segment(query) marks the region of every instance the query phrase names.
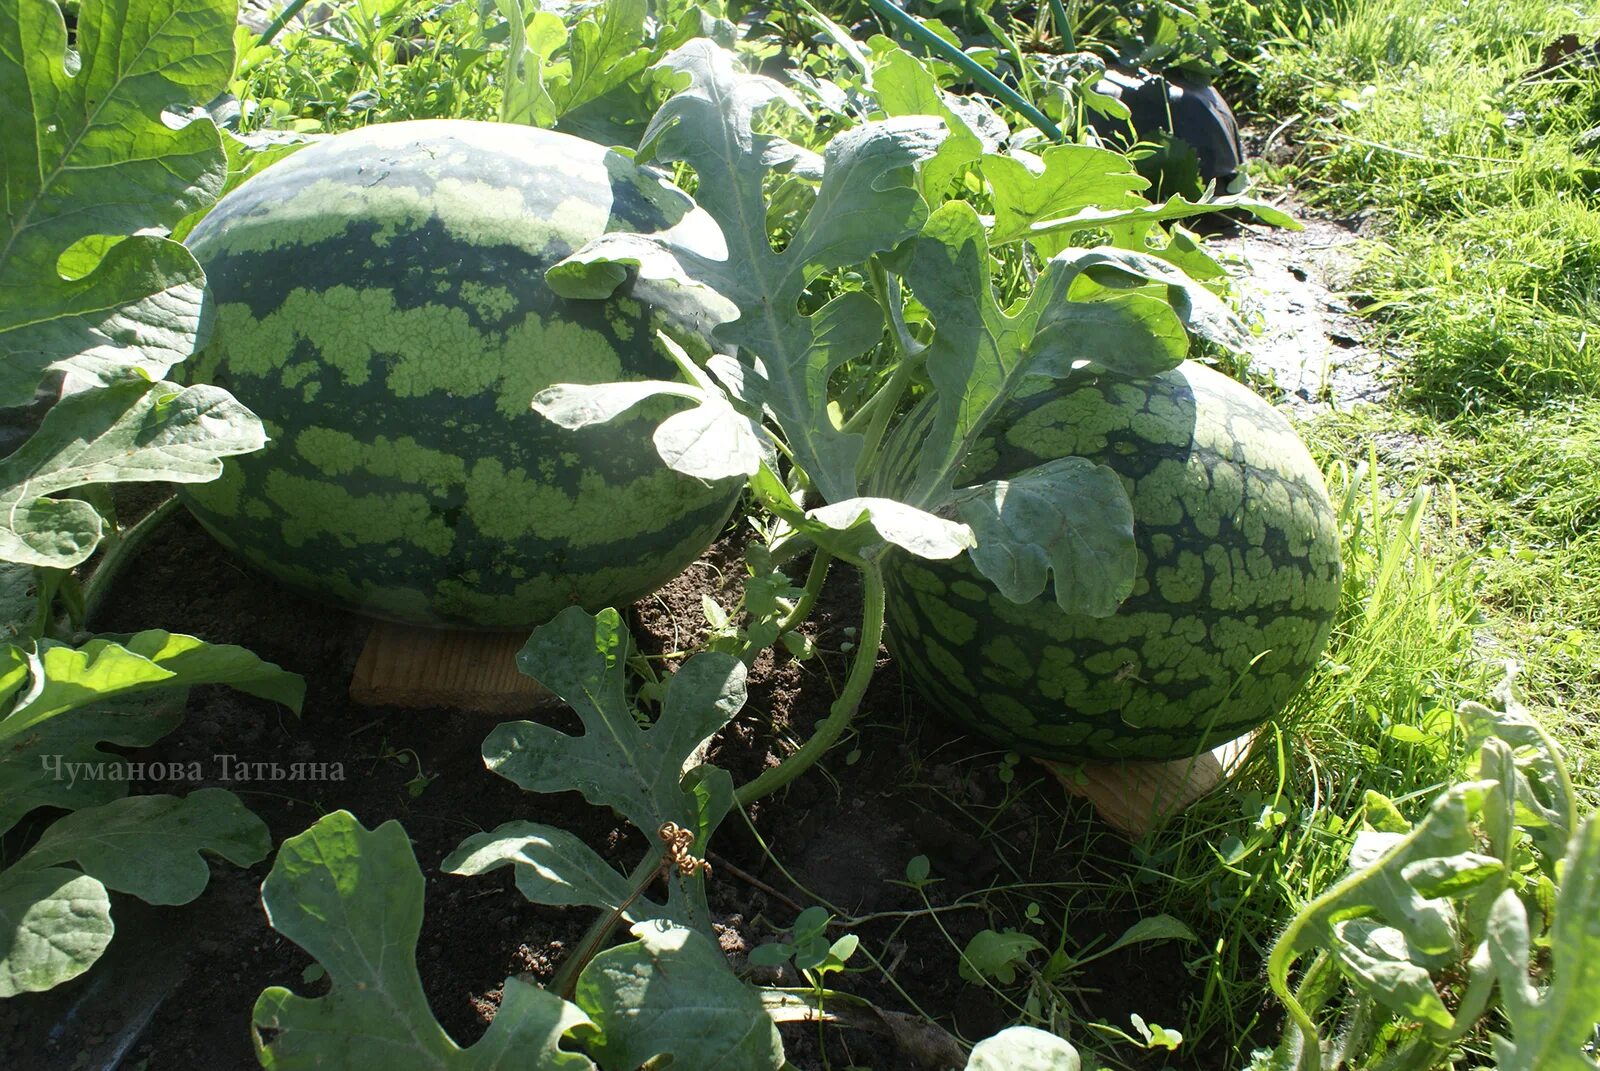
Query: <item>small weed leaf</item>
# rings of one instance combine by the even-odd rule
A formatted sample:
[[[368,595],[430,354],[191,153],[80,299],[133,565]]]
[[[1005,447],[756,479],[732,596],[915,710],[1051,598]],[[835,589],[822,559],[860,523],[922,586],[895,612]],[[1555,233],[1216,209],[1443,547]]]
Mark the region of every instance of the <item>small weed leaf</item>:
[[[1170,1051],[1176,1049],[1183,1042],[1183,1035],[1178,1031],[1166,1028],[1156,1023],[1147,1023],[1138,1013],[1132,1013],[1129,1020],[1147,1049],[1163,1048]]]
[[[1046,950],[1044,945],[1030,935],[1011,930],[1001,932],[985,929],[974,935],[962,953],[959,971],[961,977],[972,984],[982,984],[987,978],[1009,985],[1015,981],[1017,967],[1025,964],[1028,954]]]

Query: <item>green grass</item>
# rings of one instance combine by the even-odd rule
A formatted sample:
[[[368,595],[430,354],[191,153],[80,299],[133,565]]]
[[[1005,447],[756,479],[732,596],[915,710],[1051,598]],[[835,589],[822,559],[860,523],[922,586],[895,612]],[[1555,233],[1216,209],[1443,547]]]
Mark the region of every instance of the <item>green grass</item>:
[[[1488,5],[1445,0],[1360,0],[1307,39],[1268,50],[1252,69],[1259,83],[1258,107],[1296,117],[1288,135],[1300,144],[1300,157],[1280,178],[1294,180],[1314,203],[1340,214],[1375,208],[1383,233],[1370,249],[1357,285],[1406,362],[1400,384],[1409,402],[1447,416],[1538,404],[1546,398],[1600,393],[1600,360],[1591,331],[1600,288],[1600,218],[1593,198],[1600,181],[1593,132],[1600,123],[1600,69],[1578,62],[1536,74],[1543,47],[1565,32],[1590,40],[1600,25],[1600,6],[1521,0]]]
[[[1574,61],[1540,72],[1543,48],[1565,32],[1591,41],[1600,25],[1600,4],[1526,0],[1487,5],[1446,0],[1360,0],[1327,19],[1317,33],[1270,47],[1253,66],[1260,106],[1296,116],[1301,158],[1274,178],[1295,182],[1313,202],[1335,212],[1377,211],[1377,235],[1364,246],[1355,284],[1379,341],[1392,349],[1397,403],[1386,410],[1328,420],[1311,432],[1348,451],[1381,432],[1403,429],[1414,446],[1394,459],[1456,489],[1461,517],[1459,546],[1473,558],[1479,586],[1484,654],[1520,661],[1534,700],[1560,710],[1582,783],[1592,793],[1600,779],[1592,757],[1600,711],[1600,658],[1594,654],[1595,623],[1600,621],[1600,478],[1591,461],[1600,442],[1600,352],[1595,330],[1600,303],[1600,65]]]

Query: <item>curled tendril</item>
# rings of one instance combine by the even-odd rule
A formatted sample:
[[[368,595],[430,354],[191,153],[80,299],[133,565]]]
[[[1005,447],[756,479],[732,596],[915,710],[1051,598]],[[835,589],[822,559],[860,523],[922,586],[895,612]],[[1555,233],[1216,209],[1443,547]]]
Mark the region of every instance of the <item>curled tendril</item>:
[[[694,832],[668,820],[659,827],[658,836],[665,846],[662,865],[664,870],[676,868],[682,876],[689,877],[699,874],[710,875],[713,868],[707,860],[693,855],[691,850],[695,837]]]

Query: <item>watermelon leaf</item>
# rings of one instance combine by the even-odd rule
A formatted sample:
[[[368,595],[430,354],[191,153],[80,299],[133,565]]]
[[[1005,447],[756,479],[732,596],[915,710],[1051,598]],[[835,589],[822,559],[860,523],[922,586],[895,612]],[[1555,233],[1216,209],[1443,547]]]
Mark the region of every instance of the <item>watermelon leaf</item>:
[[[174,710],[170,700],[192,685],[222,683],[298,710],[305,690],[302,679],[236,646],[207,644],[192,637],[152,629],[117,642],[103,636],[76,648],[44,640],[30,647],[0,646],[0,710],[9,703],[11,709],[0,717],[0,834],[11,828],[22,816],[41,805],[73,810],[119,798],[126,793],[126,781],[76,775],[74,763],[104,764],[116,758],[96,749],[100,741],[140,747],[160,738],[178,722],[181,701]],[[132,703],[158,691],[168,693],[166,706]]]
[[[500,120],[549,128],[565,115],[639,79],[656,54],[645,42],[648,10],[645,0],[605,0],[577,10],[581,17],[569,28],[561,15],[520,0],[494,0],[510,28],[503,78],[505,89]]]
[[[575,709],[586,731],[577,737],[531,721],[508,722],[494,728],[482,746],[486,766],[527,790],[537,792],[580,791],[590,803],[618,811],[654,845],[662,825],[669,822],[696,832],[699,849],[732,805],[731,781],[726,772],[703,766],[683,774],[692,756],[744,706],[746,666],[732,655],[708,651],[688,660],[670,679],[661,714],[654,724],[642,728],[626,693],[627,664],[634,647],[617,611],[609,608],[594,616],[572,606],[534,632],[518,657],[518,667]],[[617,906],[618,886],[601,872],[611,868],[571,839],[531,825],[464,841],[446,866],[488,869],[502,859],[519,867],[519,888],[548,902]],[[668,901],[661,913],[688,924],[710,925],[702,875],[673,869],[668,876]],[[523,866],[542,871],[521,877]]]
[[[863,556],[864,549],[881,541],[901,548],[919,557],[931,559],[950,559],[977,545],[972,530],[965,524],[953,521],[888,498],[857,497],[807,511],[796,529],[812,535],[816,542],[837,555]]]
[[[1046,590],[1047,574],[1053,572],[1055,599],[1065,612],[1100,617],[1112,615],[1132,591],[1138,556],[1133,539],[1133,509],[1119,477],[1110,468],[1077,456],[1040,464],[1010,480],[995,481],[956,492],[952,500],[957,514],[974,532],[978,544],[969,553],[974,564],[1007,599],[1020,604],[1032,601]]]
[[[931,423],[911,417],[898,426],[884,455],[916,458],[915,476],[883,489],[892,496],[924,508],[935,508],[948,498],[955,473],[990,419],[1030,375],[1062,378],[1091,365],[1126,376],[1149,375],[1179,365],[1188,350],[1188,338],[1175,310],[1134,287],[1131,293],[1112,292],[1111,283],[1126,283],[1135,273],[1115,271],[1115,251],[1068,250],[1048,263],[1027,301],[1013,313],[1001,308],[993,291],[988,238],[978,214],[964,202],[949,202],[934,213],[912,244],[903,273],[908,284],[935,318],[935,334],[923,357],[935,389],[923,404]],[[1160,279],[1176,270],[1162,263]]]
[[[123,799],[135,763],[97,749],[101,741],[138,747],[154,742],[177,724],[189,685],[220,682],[299,708],[304,682],[238,647],[208,645],[191,637],[153,630],[126,638],[125,644],[97,637],[78,649],[49,641],[0,647],[0,828],[3,835],[30,811],[47,806],[75,812],[57,820],[22,857],[0,872],[0,997],[49,988],[86,971],[104,950],[112,934],[107,887],[159,904],[187,903],[202,891],[210,875],[200,851],[212,851],[243,867],[260,860],[271,846],[266,826],[227,791],[204,789],[185,797],[151,796]]]
[[[601,384],[557,384],[540,391],[533,399],[533,409],[563,428],[575,429],[610,421],[649,398],[666,394],[696,401],[696,407],[667,417],[652,435],[659,455],[673,470],[708,481],[753,475],[774,451],[758,420],[744,415],[733,407],[722,387],[692,361],[682,347],[664,333],[658,333],[659,341],[692,382],[637,381]]]
[[[1464,703],[1458,713],[1469,738],[1481,746],[1480,777],[1497,785],[1483,805],[1484,826],[1496,856],[1507,857],[1520,830],[1539,848],[1540,866],[1553,881],[1556,877],[1556,861],[1563,856],[1577,822],[1575,794],[1564,753],[1552,745],[1537,719],[1520,701],[1510,673],[1496,691],[1497,709],[1475,702]]]
[[[1557,895],[1549,945],[1551,961],[1547,985],[1536,987],[1528,978],[1535,963],[1526,908],[1514,890],[1505,890],[1494,902],[1488,922],[1488,951],[1499,986],[1512,1037],[1492,1036],[1497,1066],[1504,1069],[1547,1068],[1556,1071],[1593,1071],[1597,1063],[1590,1055],[1596,1028],[1600,1026],[1600,815],[1592,814],[1577,828],[1562,866],[1563,880]]]
[[[695,400],[695,408],[667,417],[652,435],[661,458],[676,471],[709,481],[754,474],[768,452],[759,422],[739,413],[715,384],[705,387],[662,381],[634,381],[602,384],[557,384],[540,391],[533,399],[533,409],[563,428],[576,429],[610,421],[650,398],[665,395]]]
[[[890,117],[917,116],[936,116],[944,121],[950,133],[933,156],[924,162],[919,172],[922,191],[931,197],[943,194],[962,173],[988,149],[995,148],[955,109],[961,106],[961,99],[941,89],[928,67],[902,48],[895,47],[874,57],[871,73],[871,86],[879,107]]]
[[[1029,222],[1028,236],[1035,240],[1078,231],[1141,224],[1145,225],[1228,211],[1248,212],[1265,224],[1296,230],[1304,229],[1292,216],[1278,208],[1245,195],[1226,195],[1195,201],[1177,193],[1164,202],[1125,208],[1085,206],[1055,218],[1042,218]]]
[[[1040,1029],[1026,1026],[1012,1026],[978,1043],[973,1049],[965,1071],[1079,1071],[1081,1063],[1077,1050],[1067,1041]]]
[[[284,843],[261,892],[271,925],[314,957],[331,978],[330,992],[319,998],[303,998],[282,987],[267,988],[257,1000],[251,1023],[261,1066],[282,1071],[371,1064],[411,1071],[582,1071],[596,1067],[586,1055],[561,1048],[564,1041],[590,1052],[605,1071],[629,1071],[664,1054],[676,1065],[776,1069],[784,1066],[781,1040],[758,995],[732,973],[715,945],[700,933],[659,921],[635,926],[635,941],[599,953],[576,979],[574,1004],[519,978],[506,979],[501,1005],[482,1040],[463,1050],[440,1026],[430,1010],[415,960],[426,886],[403,828],[392,820],[369,832],[350,813],[339,810]]]
[[[1303,908],[1281,935],[1268,960],[1268,980],[1292,1019],[1271,1065],[1311,1069],[1321,1065],[1317,1017],[1342,991],[1328,979],[1290,989],[1289,971],[1299,957],[1314,956],[1310,973],[1331,963],[1367,1009],[1373,1031],[1399,1024],[1398,1062],[1431,1066],[1480,1023],[1497,985],[1511,1037],[1492,1035],[1498,1067],[1590,1069],[1596,1064],[1586,1053],[1600,1018],[1600,817],[1575,821],[1575,797],[1557,746],[1517,700],[1509,678],[1500,690],[1503,712],[1472,702],[1459,709],[1469,739],[1478,745],[1480,780],[1452,785],[1435,799],[1423,819],[1409,826],[1381,806],[1352,846],[1348,875]],[[1535,934],[1526,903],[1538,901],[1546,928]],[[1527,864],[1536,855],[1540,870]]]
[[[0,408],[27,403],[47,369],[66,369],[106,383],[125,377],[135,368],[157,377],[201,345],[200,268],[182,246],[149,232],[168,230],[188,213],[215,200],[227,173],[219,131],[207,114],[187,107],[202,104],[225,90],[232,71],[235,5],[227,0],[165,0],[154,5],[117,0],[84,0],[77,24],[77,51],[69,51],[62,9],[50,0],[20,0],[0,8],[0,97],[9,103],[0,113],[0,148],[5,184],[5,224],[0,233],[0,290],[8,294],[0,313]],[[64,279],[57,265],[77,244],[104,234],[121,238],[99,259],[69,256],[76,278]]]
[[[1012,313],[1001,308],[993,292],[988,241],[983,223],[969,205],[953,201],[935,212],[911,246],[903,274],[923,304],[935,314],[935,334],[923,357],[935,389],[893,434],[885,456],[915,458],[915,469],[877,489],[925,509],[952,508],[977,536],[972,562],[1011,600],[1026,603],[1043,592],[1051,569],[1056,573],[1056,599],[1066,611],[1107,617],[1132,590],[1137,562],[1132,526],[1132,506],[1120,481],[1109,469],[1078,459],[1060,459],[1012,479],[952,493],[952,479],[989,421],[1030,376],[1065,378],[1093,367],[1129,376],[1151,375],[1180,364],[1190,344],[1185,325],[1168,300],[1170,264],[1154,269],[1100,250],[1067,250],[1050,260],[1027,301]]]
[[[565,830],[518,819],[465,839],[440,865],[445,872],[463,876],[483,874],[504,866],[513,866],[517,888],[530,902],[555,906],[590,906],[612,911],[623,911],[633,892],[627,880],[583,841]],[[634,918],[654,917],[655,912],[635,906],[627,913]],[[649,905],[642,897],[637,903]]]
[[[154,905],[188,904],[203,891],[211,873],[200,851],[212,851],[240,866],[249,866],[266,856],[271,844],[267,827],[230,792],[204,788],[185,797],[141,795],[78,811],[55,822],[28,853],[0,874],[0,998],[50,988],[86,971],[101,956],[112,934],[107,889],[132,894]],[[81,872],[58,864],[76,863]]]
[[[220,458],[258,450],[267,440],[261,421],[220,388],[202,385],[186,387],[136,378],[110,387],[69,394],[48,411],[37,433],[0,464],[0,509],[7,519],[0,527],[0,559],[65,570],[86,561],[102,537],[105,523],[92,504],[77,498],[57,499],[49,496],[84,485],[142,481],[203,482],[215,479],[223,471]]]
[[[423,913],[425,881],[402,826],[391,820],[369,832],[350,813],[338,810],[282,845],[261,893],[271,926],[312,955],[326,970],[332,985],[327,996],[306,999],[280,986],[263,990],[252,1012],[252,1033],[261,1066],[282,1071],[327,1067],[381,1066],[386,1068],[476,1071],[515,1067],[541,1071],[580,1071],[595,1066],[582,1055],[559,1051],[561,1039],[589,1028],[584,1013],[547,991],[516,978],[506,979],[501,1005],[483,1038],[466,1050],[459,1047],[433,1018],[415,961]]]
[[[989,239],[997,246],[1028,237],[1035,223],[1094,207],[1104,210],[1108,206],[1144,207],[1148,203],[1137,193],[1149,187],[1149,182],[1138,174],[1127,156],[1111,150],[1084,145],[1063,144],[1048,146],[1038,157],[1019,157],[992,153],[983,157],[982,170],[992,192],[995,219]]]
[[[786,1063],[777,1025],[767,1015],[760,995],[730,971],[719,949],[703,934],[655,921],[634,926],[632,932],[637,940],[600,953],[581,974],[573,999],[599,1030],[599,1038],[588,1047],[605,1071],[632,1071],[666,1055],[672,1066],[778,1071]]]
[[[133,895],[153,905],[178,905],[190,902],[203,891],[210,873],[200,851],[213,852],[244,868],[264,858],[272,845],[267,826],[230,792],[208,787],[182,797],[158,795],[127,797],[102,806],[79,810],[56,821],[6,874],[72,862],[109,889]]]
[[[0,874],[0,1000],[20,993],[45,991],[83,973],[102,955],[113,934],[109,897],[104,886],[90,876],[66,868],[52,867],[35,870],[8,870]]]
[[[530,15],[521,0],[495,0],[496,6],[509,25],[510,36],[506,46],[502,80],[503,92],[500,121],[543,127],[552,126],[561,113],[546,84],[553,54],[567,41],[567,29],[559,16],[534,7]]]
[[[1241,322],[1224,300],[1175,265],[1159,257],[1139,251],[1102,246],[1091,249],[1073,249],[1057,255],[1052,262],[1067,261],[1072,274],[1070,296],[1073,301],[1093,301],[1135,289],[1156,289],[1167,301],[1189,334],[1229,350],[1240,351],[1247,347],[1248,336]],[[1147,375],[1152,372],[1142,371],[1132,374]]]
[[[817,271],[857,263],[892,248],[917,231],[928,212],[915,184],[915,166],[935,153],[945,134],[942,122],[927,117],[870,122],[838,134],[827,144],[823,179],[816,200],[783,252],[774,252],[767,238],[763,177],[775,162],[769,151],[774,143],[753,130],[756,113],[774,104],[800,110],[799,100],[776,82],[739,71],[733,54],[703,38],[685,44],[656,66],[686,84],[653,117],[640,148],[640,157],[692,164],[699,179],[697,199],[718,222],[728,242],[728,257],[717,259],[670,249],[643,236],[617,233],[600,237],[546,272],[551,287],[566,297],[604,297],[625,279],[627,266],[658,285],[695,286],[720,294],[736,308],[738,318],[717,327],[717,337],[760,359],[743,381],[748,400],[771,411],[791,452],[827,502],[854,498],[864,437],[835,428],[828,414],[827,379],[836,368],[880,341],[883,317],[874,300],[859,291],[846,292],[809,316],[798,311],[801,295]]]

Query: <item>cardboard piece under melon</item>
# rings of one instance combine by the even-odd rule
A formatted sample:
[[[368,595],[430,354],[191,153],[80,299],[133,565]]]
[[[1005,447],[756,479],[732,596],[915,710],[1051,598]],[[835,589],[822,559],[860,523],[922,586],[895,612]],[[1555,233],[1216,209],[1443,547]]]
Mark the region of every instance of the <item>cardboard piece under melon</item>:
[[[1038,760],[1071,794],[1090,800],[1101,818],[1109,825],[1132,838],[1140,838],[1232,778],[1247,755],[1258,732],[1251,732],[1191,758],[1164,762],[1139,761],[1066,763]]]
[[[498,633],[424,629],[386,622],[374,623],[356,665],[350,686],[351,700],[362,705],[413,708],[449,708],[500,714],[528,713],[551,693],[517,669],[516,656],[528,638],[525,633]]]

